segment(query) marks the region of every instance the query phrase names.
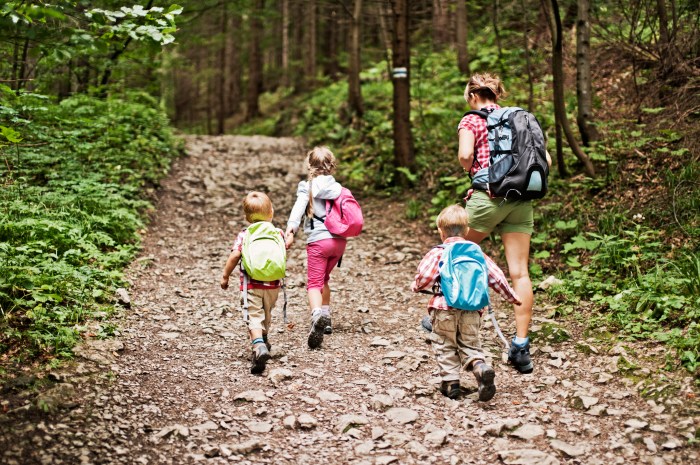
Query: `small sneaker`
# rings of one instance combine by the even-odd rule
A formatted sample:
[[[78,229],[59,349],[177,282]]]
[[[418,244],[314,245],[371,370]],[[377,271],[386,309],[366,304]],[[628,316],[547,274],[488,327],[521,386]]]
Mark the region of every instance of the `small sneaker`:
[[[268,336],[267,334],[263,334],[262,338],[267,349],[269,352],[271,349],[271,345],[268,340]]]
[[[428,332],[432,332],[432,324],[430,316],[424,316],[422,320],[421,321],[421,327],[424,331]]]
[[[528,374],[533,372],[533,364],[531,360],[529,350],[530,346],[529,341],[524,345],[519,345],[512,342],[508,357],[509,362],[513,365],[516,370],[523,374]]]
[[[443,381],[441,384],[440,390],[443,395],[453,400],[458,398],[461,393],[461,387],[458,381]]]
[[[496,388],[494,383],[495,373],[492,367],[484,362],[476,362],[473,367],[472,371],[478,383],[478,397],[480,401],[488,401],[492,399],[496,392]]]
[[[332,334],[333,330],[332,328],[331,317],[329,313],[328,318],[328,322],[327,326],[325,326],[324,330],[324,334]]]
[[[320,310],[322,311],[315,312],[312,317],[310,330],[307,341],[309,348],[314,349],[319,347],[323,341],[324,334],[326,326],[330,326],[330,315],[328,311]]]
[[[252,352],[252,362],[250,370],[251,374],[261,374],[264,372],[267,362],[270,358],[270,354],[265,344],[258,343],[254,345]]]

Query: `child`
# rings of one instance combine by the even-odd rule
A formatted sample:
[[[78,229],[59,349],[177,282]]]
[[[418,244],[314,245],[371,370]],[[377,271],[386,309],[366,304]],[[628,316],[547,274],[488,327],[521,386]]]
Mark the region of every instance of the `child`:
[[[482,352],[479,332],[481,324],[481,311],[466,311],[448,307],[444,297],[440,294],[432,297],[428,305],[432,326],[431,341],[441,373],[441,392],[452,400],[460,395],[460,370],[462,366],[472,371],[478,383],[478,395],[480,401],[488,401],[494,396],[496,389],[494,383],[495,371],[486,362]],[[444,245],[465,241],[469,219],[466,210],[457,205],[453,205],[442,210],[437,219],[437,227]],[[417,274],[411,288],[415,292],[431,288],[440,277],[439,264],[444,248],[436,247],[428,252],[419,264]],[[488,256],[484,256],[487,264],[489,286],[505,297],[509,302],[519,304],[520,300],[508,283],[502,271]]]
[[[262,374],[270,357],[269,351],[271,347],[268,338],[271,316],[271,310],[275,305],[278,297],[280,286],[280,281],[257,281],[247,277],[247,285],[248,319],[247,323],[252,346],[252,364],[250,370],[252,374]],[[251,225],[260,222],[271,222],[274,211],[267,195],[261,192],[250,192],[243,201],[243,207],[246,219]],[[243,244],[249,229],[244,229],[238,235],[224,268],[220,286],[225,290],[229,285],[229,277],[237,264],[241,261],[240,274],[240,291],[244,292],[244,272],[242,260]],[[284,236],[282,231],[278,229],[283,241]]]
[[[330,306],[331,291],[329,285],[330,274],[341,258],[345,250],[346,244],[345,238],[331,234],[322,221],[326,214],[326,201],[338,198],[341,193],[341,186],[332,175],[336,167],[335,156],[326,146],[312,148],[307,155],[308,180],[299,182],[296,201],[289,218],[286,231],[287,247],[291,245],[304,216],[304,229],[307,245],[307,289],[310,308],[312,313],[310,331],[308,337],[308,346],[313,349],[321,345],[324,335],[332,333]]]

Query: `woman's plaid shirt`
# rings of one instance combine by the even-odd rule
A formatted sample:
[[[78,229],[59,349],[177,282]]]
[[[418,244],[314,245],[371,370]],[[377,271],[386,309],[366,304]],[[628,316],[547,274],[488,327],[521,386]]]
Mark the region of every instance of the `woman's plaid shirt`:
[[[427,253],[419,264],[414,283],[412,285],[412,291],[417,292],[423,290],[430,290],[439,277],[439,263],[444,249],[440,247],[434,247]],[[509,284],[502,270],[485,253],[484,255],[488,270],[488,278],[489,286],[505,298],[509,303],[520,304],[521,302],[519,297]],[[446,303],[444,296],[440,295],[434,295],[429,302],[428,309],[432,309],[445,310],[449,308]],[[444,244],[448,244],[456,242],[462,242],[466,240],[460,237],[450,237],[445,240]]]

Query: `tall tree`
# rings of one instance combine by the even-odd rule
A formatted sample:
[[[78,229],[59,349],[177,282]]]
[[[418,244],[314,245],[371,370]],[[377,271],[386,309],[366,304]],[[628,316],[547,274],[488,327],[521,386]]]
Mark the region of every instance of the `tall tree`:
[[[529,33],[529,21],[528,14],[529,10],[526,5],[525,0],[521,0],[522,29],[523,43],[523,49],[526,65],[526,69],[528,80],[528,111],[532,112],[534,109],[534,85],[532,61],[530,56]]]
[[[577,103],[578,109],[577,122],[582,141],[584,146],[588,146],[590,142],[598,139],[598,135],[596,127],[591,123],[592,113],[592,89],[591,74],[590,51],[590,0],[578,0],[577,39]]]
[[[326,11],[327,17],[325,21],[325,33],[323,34],[325,37],[324,45],[323,70],[324,74],[334,80],[336,80],[339,73],[338,50],[339,24],[338,25],[339,10],[337,5],[333,4],[327,6]]]
[[[364,112],[364,105],[361,92],[360,77],[361,64],[360,59],[361,35],[361,24],[362,0],[354,0],[353,12],[347,11],[351,18],[350,41],[350,52],[348,78],[349,89],[348,94],[348,103],[351,111],[360,117]]]
[[[261,14],[262,16],[264,0],[254,0],[250,17],[249,52],[249,66],[247,96],[246,120],[249,120],[260,115],[259,100],[262,76],[262,64],[260,48],[260,41],[262,29]]]
[[[228,103],[227,106],[229,114],[237,113],[241,105],[242,89],[242,75],[241,71],[243,66],[241,58],[241,36],[240,31],[242,22],[241,17],[238,11],[234,11],[230,16],[230,24],[227,39],[227,49],[229,55],[227,59],[228,67],[227,77],[228,81],[227,88]]]
[[[222,2],[221,21],[221,33],[217,79],[217,91],[218,95],[217,104],[217,134],[224,134],[225,130],[225,120],[228,113],[227,105],[229,102],[227,96],[228,89],[226,85],[227,79],[227,68],[226,64],[227,58],[227,42],[228,23],[227,6],[226,2]]]
[[[464,75],[468,75],[470,71],[469,68],[468,49],[467,44],[467,17],[466,0],[456,0],[456,6],[455,10],[456,20],[456,45],[458,64],[458,68]]]
[[[554,103],[556,124],[560,126],[572,151],[583,165],[585,173],[592,177],[595,177],[595,170],[589,157],[582,151],[575,138],[568,121],[566,113],[564,89],[563,50],[562,25],[559,9],[558,0],[550,0],[548,5],[546,0],[542,0],[543,5],[548,12],[551,36],[552,38],[552,69],[554,93],[553,98]],[[558,160],[564,159],[562,155],[558,153]]]
[[[410,55],[409,32],[409,13],[408,0],[393,0],[393,17],[394,21],[393,36],[393,70],[392,74],[394,122],[393,129],[395,166],[400,167],[412,168],[415,163],[414,149],[410,121]]]
[[[315,85],[316,73],[316,32],[317,16],[316,12],[317,8],[315,0],[307,0],[305,14],[306,26],[304,29],[305,43],[304,64],[306,80],[305,81],[305,88],[311,88]]]
[[[433,44],[439,49],[445,46],[449,41],[449,27],[448,4],[448,0],[432,0]]]
[[[282,53],[282,85],[286,87],[290,85],[289,74],[289,0],[282,0],[282,37],[281,41]]]

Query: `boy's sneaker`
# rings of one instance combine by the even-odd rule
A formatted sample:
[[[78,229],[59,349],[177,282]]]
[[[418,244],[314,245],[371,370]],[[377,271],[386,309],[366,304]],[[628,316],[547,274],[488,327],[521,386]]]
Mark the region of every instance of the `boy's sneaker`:
[[[432,332],[432,324],[430,316],[426,316],[425,315],[421,321],[421,328],[427,332]]]
[[[309,348],[314,349],[319,347],[323,341],[326,326],[329,326],[331,321],[329,312],[325,310],[321,310],[313,313],[310,331],[308,337],[308,344]]]
[[[267,362],[270,358],[270,354],[265,344],[258,343],[254,345],[252,352],[252,362],[250,370],[251,374],[261,374],[264,372]]]
[[[268,340],[268,336],[267,334],[263,334],[262,338],[266,347],[267,347],[268,351],[272,350],[271,349],[271,345]]]
[[[495,373],[492,367],[484,362],[478,362],[473,365],[472,371],[478,383],[478,397],[480,401],[488,401],[492,399],[496,392],[496,388],[494,383]]]
[[[441,384],[440,390],[443,395],[453,400],[458,398],[461,393],[461,387],[458,381],[443,381]]]
[[[508,357],[509,362],[513,365],[516,370],[523,374],[527,374],[532,373],[534,367],[530,357],[529,347],[530,348],[529,340],[525,345],[519,345],[512,341],[511,342],[511,346]]]

